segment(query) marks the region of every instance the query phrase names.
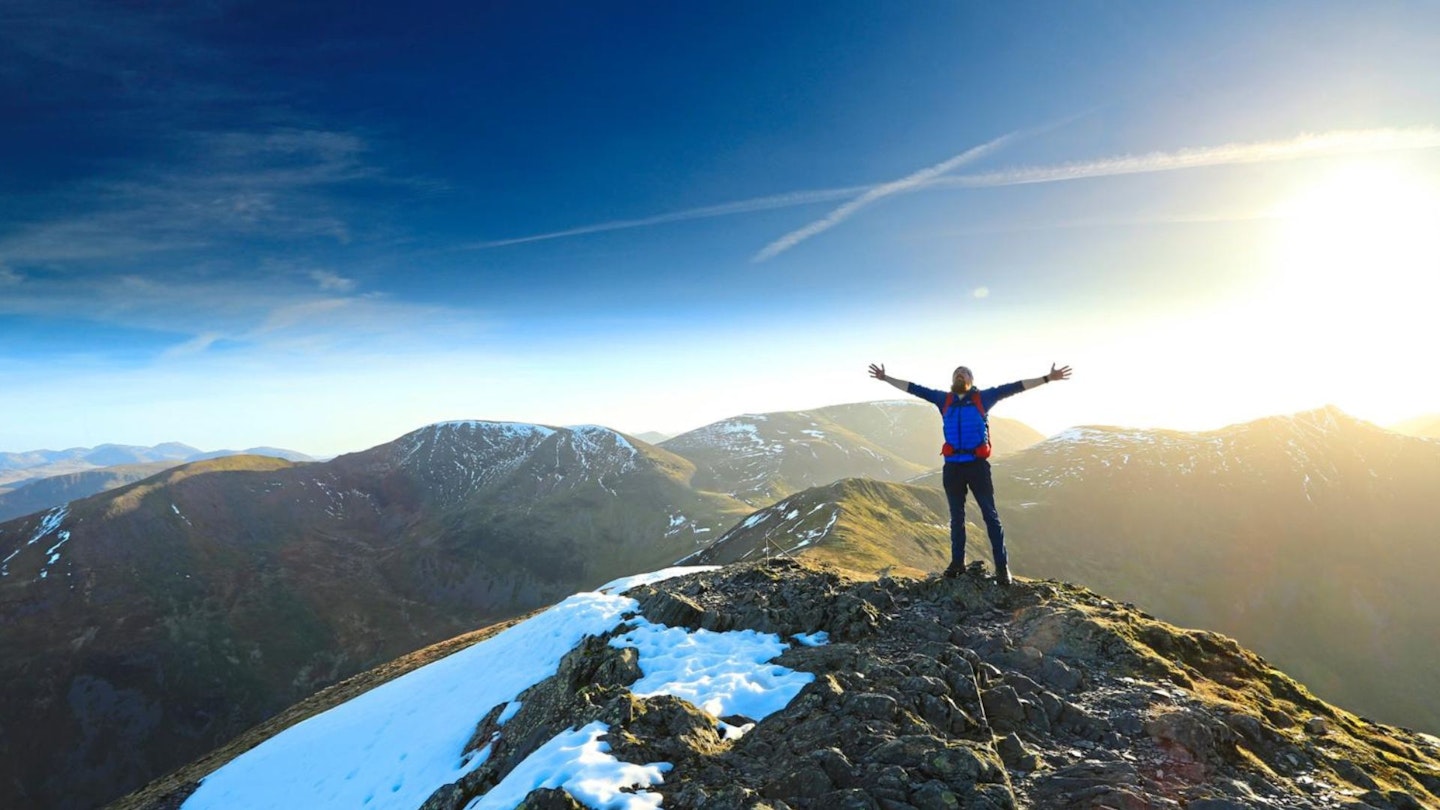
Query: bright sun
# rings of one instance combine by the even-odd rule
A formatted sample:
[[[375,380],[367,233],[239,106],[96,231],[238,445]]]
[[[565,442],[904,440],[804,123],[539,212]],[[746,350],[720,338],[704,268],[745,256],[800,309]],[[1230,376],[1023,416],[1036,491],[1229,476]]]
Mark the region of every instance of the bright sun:
[[[1269,293],[1252,299],[1253,311],[1236,314],[1259,326],[1271,342],[1246,344],[1243,350],[1271,359],[1272,373],[1291,391],[1372,415],[1385,413],[1392,417],[1435,412],[1440,384],[1420,368],[1434,345],[1440,314],[1440,186],[1429,173],[1405,169],[1399,163],[1355,162],[1316,176],[1273,210],[1274,238]]]
[[[1353,164],[1324,175],[1275,211],[1280,223],[1277,260],[1282,291],[1316,308],[1320,317],[1354,312],[1357,305],[1376,307],[1393,315],[1426,299],[1427,311],[1440,287],[1440,190],[1394,166],[1375,164]]]

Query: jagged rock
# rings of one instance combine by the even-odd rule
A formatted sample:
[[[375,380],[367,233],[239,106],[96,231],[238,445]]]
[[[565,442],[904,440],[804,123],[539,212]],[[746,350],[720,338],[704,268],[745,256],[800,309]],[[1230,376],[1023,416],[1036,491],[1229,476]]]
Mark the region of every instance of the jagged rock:
[[[957,810],[961,805],[961,799],[948,785],[937,781],[931,781],[923,784],[913,790],[910,797],[910,803],[918,810]]]
[[[852,788],[827,794],[820,799],[819,806],[836,810],[879,810],[879,806],[874,798],[864,790],[856,788]]]
[[[1015,689],[1008,685],[1002,685],[981,693],[981,697],[989,723],[998,731],[1007,732],[1019,727],[1026,721],[1025,707]]]
[[[528,794],[514,810],[585,810],[585,806],[576,800],[567,792],[563,790],[544,788],[539,788]]]
[[[1310,734],[1319,736],[1329,733],[1329,722],[1323,717],[1316,716],[1308,719],[1305,725],[1307,730]]]
[[[684,595],[661,589],[645,586],[642,593],[632,593],[632,597],[637,599],[640,606],[640,612],[650,621],[668,626],[698,629],[705,625],[706,612],[700,605]]]
[[[1336,773],[1346,781],[1358,787],[1369,790],[1376,790],[1379,786],[1373,778],[1353,762],[1345,759],[1334,761],[1333,766]]]
[[[889,721],[894,719],[898,712],[898,702],[893,696],[875,693],[862,693],[850,697],[846,702],[846,713],[857,718]]]
[[[1176,748],[1193,762],[1215,765],[1224,755],[1222,748],[1233,746],[1234,733],[1223,723],[1199,711],[1181,709],[1158,714],[1145,724],[1145,731],[1163,746],[1172,750]]]
[[[468,799],[458,784],[452,783],[443,786],[436,791],[421,805],[420,810],[458,810],[467,803]]]
[[[814,799],[832,792],[836,786],[822,767],[813,763],[808,763],[792,771],[762,789],[761,794],[771,798],[788,797],[803,799]]]
[[[1049,801],[1054,802],[1061,796],[1076,797],[1085,791],[1100,788],[1102,792],[1121,786],[1137,786],[1140,782],[1140,775],[1134,766],[1127,762],[1102,762],[1086,760],[1041,776],[1038,780],[1038,795],[1050,797]]]
[[[1014,770],[1032,771],[1038,768],[1040,763],[1039,758],[1028,750],[1018,735],[1012,732],[997,742],[996,748],[1006,766]]]

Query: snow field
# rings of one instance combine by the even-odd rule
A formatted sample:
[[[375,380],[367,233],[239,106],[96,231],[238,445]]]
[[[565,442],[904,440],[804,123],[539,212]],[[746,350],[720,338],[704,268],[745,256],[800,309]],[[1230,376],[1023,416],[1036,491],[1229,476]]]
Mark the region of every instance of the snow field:
[[[256,808],[334,810],[365,808],[416,809],[437,789],[478,768],[489,754],[488,748],[467,759],[461,755],[481,717],[493,706],[509,703],[502,718],[509,720],[520,708],[517,698],[525,689],[556,673],[561,658],[586,636],[607,633],[628,618],[631,629],[610,643],[637,648],[642,678],[631,686],[636,696],[677,695],[719,717],[739,714],[757,721],[782,708],[815,676],[766,663],[788,647],[778,636],[748,630],[722,633],[665,627],[636,616],[639,603],[618,593],[707,567],[674,568],[617,580],[593,592],[574,595],[539,615],[461,651],[409,673],[287,729],[214,771],[182,806],[184,810]],[[631,764],[614,759],[601,739],[609,730],[603,723],[561,733],[534,752],[491,791],[471,802],[467,810],[511,808],[537,787],[564,788],[588,806],[600,810],[647,810],[661,806],[661,795],[643,790],[661,783],[670,763]],[[802,644],[826,643],[823,632],[795,637]],[[721,731],[732,737],[744,731],[720,723]]]

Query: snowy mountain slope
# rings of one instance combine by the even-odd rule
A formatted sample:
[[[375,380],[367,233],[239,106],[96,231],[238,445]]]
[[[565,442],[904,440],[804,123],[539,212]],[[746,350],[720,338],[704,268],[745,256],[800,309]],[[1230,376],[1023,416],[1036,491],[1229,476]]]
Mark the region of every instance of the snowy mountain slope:
[[[240,754],[194,764],[113,806],[113,810],[228,808],[648,808],[693,809],[914,807],[1065,808],[1122,807],[1317,810],[1334,807],[1431,807],[1440,801],[1440,739],[1369,722],[1317,699],[1302,686],[1224,636],[1174,627],[1095,593],[1059,583],[1020,581],[1010,590],[979,579],[853,579],[825,567],[779,560],[710,570],[672,571],[570,598],[540,615],[315,715]]]
[[[36,729],[25,740],[0,735],[0,805],[11,807],[92,807],[220,743],[321,687],[468,627],[522,613],[619,575],[661,567],[694,550],[745,511],[740,503],[690,488],[690,462],[599,427],[555,428],[476,422],[429,426],[378,448],[321,463],[296,465],[273,458],[235,456],[182,466],[143,481],[0,527],[0,676],[14,686],[0,709],[0,727]]]
[[[940,424],[936,409],[927,403],[906,400],[833,406],[814,410],[738,416],[691,431],[662,443],[663,448],[696,463],[696,487],[726,493],[753,505],[765,505],[796,491],[854,476],[900,482],[923,474],[939,466]],[[993,418],[992,433],[998,457],[1040,440],[1039,434],[1014,421]]]

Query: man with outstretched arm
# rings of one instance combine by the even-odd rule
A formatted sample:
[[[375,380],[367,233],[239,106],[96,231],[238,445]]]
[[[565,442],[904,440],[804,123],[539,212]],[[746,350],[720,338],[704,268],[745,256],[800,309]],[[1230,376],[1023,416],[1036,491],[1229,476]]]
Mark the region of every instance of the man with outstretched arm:
[[[870,364],[870,377],[887,382],[901,390],[935,404],[941,413],[945,441],[941,453],[945,460],[942,479],[950,511],[951,560],[944,577],[957,577],[963,572],[965,543],[964,508],[967,490],[973,493],[986,525],[994,556],[996,582],[1004,587],[1011,584],[1004,534],[996,506],[989,456],[990,450],[988,412],[998,401],[1049,382],[1070,379],[1071,367],[1055,367],[1042,377],[1022,380],[982,390],[974,388],[974,375],[967,366],[959,366],[953,372],[951,389],[947,392],[928,388],[887,375],[883,365]]]

